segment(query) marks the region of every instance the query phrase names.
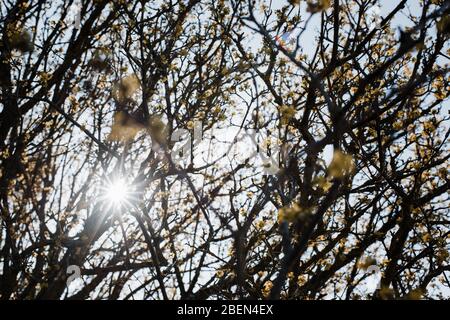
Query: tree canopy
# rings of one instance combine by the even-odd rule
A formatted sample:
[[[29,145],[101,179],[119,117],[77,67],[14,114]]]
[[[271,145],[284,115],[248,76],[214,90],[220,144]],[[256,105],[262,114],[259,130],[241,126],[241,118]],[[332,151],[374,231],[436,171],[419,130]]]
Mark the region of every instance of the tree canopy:
[[[92,0],[0,0],[0,298],[5,299],[428,299],[450,298],[450,276],[449,74],[450,0],[387,1],[361,0],[311,0],[282,2],[266,0]]]

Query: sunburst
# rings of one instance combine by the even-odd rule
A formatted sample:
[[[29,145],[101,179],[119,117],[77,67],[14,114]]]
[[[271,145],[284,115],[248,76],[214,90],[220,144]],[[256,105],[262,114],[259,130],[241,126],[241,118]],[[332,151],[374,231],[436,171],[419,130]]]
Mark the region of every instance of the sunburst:
[[[122,209],[127,207],[131,207],[136,200],[136,193],[135,188],[131,182],[127,178],[123,177],[115,177],[111,178],[108,178],[104,184],[101,188],[101,198],[106,204],[109,209]]]

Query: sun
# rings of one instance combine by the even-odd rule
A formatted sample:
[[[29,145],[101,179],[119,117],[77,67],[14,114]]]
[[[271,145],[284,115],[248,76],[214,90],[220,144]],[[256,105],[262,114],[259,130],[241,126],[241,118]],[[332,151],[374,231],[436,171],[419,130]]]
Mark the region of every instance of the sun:
[[[114,181],[113,181],[107,186],[106,191],[106,198],[110,201],[117,204],[121,204],[127,200],[128,191],[129,192],[126,181],[123,179],[118,179]]]
[[[126,207],[132,204],[134,197],[133,198],[132,186],[126,178],[120,177],[116,177],[111,179],[107,179],[104,184],[101,188],[101,197],[102,201],[106,204],[109,209],[118,209]]]

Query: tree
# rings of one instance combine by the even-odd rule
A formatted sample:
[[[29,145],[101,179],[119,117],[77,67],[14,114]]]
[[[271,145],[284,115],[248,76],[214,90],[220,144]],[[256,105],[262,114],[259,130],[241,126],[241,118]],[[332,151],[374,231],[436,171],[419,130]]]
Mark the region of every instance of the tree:
[[[1,170],[0,295],[2,299],[205,299],[209,298],[356,299],[407,299],[448,297],[449,251],[450,244],[448,75],[449,1],[428,0],[411,4],[405,0],[389,5],[375,1],[293,1],[277,6],[267,1],[224,0],[152,1],[60,1],[2,2],[0,13],[0,130]],[[378,288],[372,287],[371,269],[377,271],[381,279]]]

